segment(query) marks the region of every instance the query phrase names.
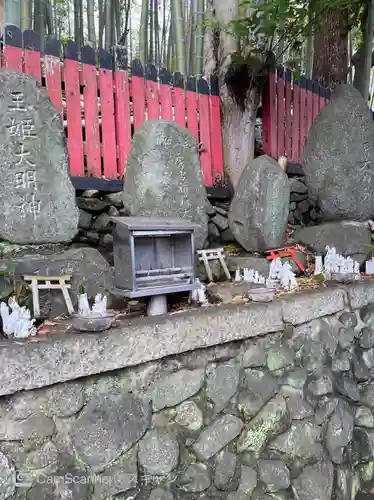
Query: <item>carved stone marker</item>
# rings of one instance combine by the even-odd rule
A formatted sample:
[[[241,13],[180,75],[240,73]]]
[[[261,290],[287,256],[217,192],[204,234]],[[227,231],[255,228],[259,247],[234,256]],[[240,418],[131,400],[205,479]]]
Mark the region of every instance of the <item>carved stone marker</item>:
[[[70,241],[77,232],[79,213],[75,203],[75,192],[68,173],[68,160],[61,117],[50,101],[46,90],[40,87],[37,81],[26,75],[7,70],[0,70],[0,149],[1,153],[0,170],[0,238],[14,243],[25,244],[57,243]]]
[[[248,251],[261,251],[282,246],[284,241],[289,209],[290,188],[287,176],[275,160],[263,154],[251,161],[242,172],[228,215],[229,226],[236,240]]]
[[[191,132],[172,121],[158,120],[151,120],[143,123],[136,131],[134,135],[126,169],[123,197],[124,206],[130,215],[154,217],[180,217],[198,224],[201,228],[195,231],[195,244],[197,249],[203,248],[208,233],[207,226],[208,220],[206,212],[207,199],[202,177],[197,143]]]

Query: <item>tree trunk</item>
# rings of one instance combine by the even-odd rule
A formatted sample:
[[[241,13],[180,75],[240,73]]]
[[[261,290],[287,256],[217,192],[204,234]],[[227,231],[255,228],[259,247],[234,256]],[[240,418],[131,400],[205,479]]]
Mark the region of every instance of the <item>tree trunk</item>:
[[[95,22],[95,9],[94,0],[87,0],[87,17],[88,37],[88,41],[94,46],[96,46]]]
[[[314,15],[312,7],[312,3],[310,0],[308,8],[308,34],[306,42],[305,65],[305,73],[307,78],[311,79],[313,75],[313,70],[314,48],[314,38],[312,30],[312,24]]]
[[[313,73],[315,78],[322,84],[328,86],[333,86],[337,83],[346,82],[348,65],[348,38],[349,28],[347,11],[341,10],[327,9],[320,17],[319,21],[320,25],[317,30],[314,37],[314,48]]]
[[[105,0],[104,4],[105,18],[105,50],[109,50],[112,44],[112,36],[113,36],[112,32],[113,28],[112,23],[113,16],[112,15],[112,0]]]
[[[30,4],[31,0],[21,0],[20,5],[20,27],[21,31],[32,28],[32,20],[30,16]]]
[[[147,62],[148,56],[148,16],[149,18],[148,11],[148,4],[149,6],[148,0],[142,0],[141,16],[140,20],[139,35],[139,59],[143,64]]]
[[[232,66],[231,54],[237,51],[239,41],[226,30],[222,29],[219,31],[211,28],[206,31],[204,47],[204,66],[205,74],[214,73],[218,75],[221,106],[223,150],[224,158],[224,170],[235,190],[241,174],[245,167],[254,158],[254,148],[255,126],[257,111],[260,102],[261,90],[245,84],[241,86],[244,98],[231,90],[230,81],[234,79],[241,84],[245,81],[247,75],[235,70],[235,66]],[[238,13],[238,1],[216,0],[208,0],[208,15],[220,26],[226,26],[231,21],[237,19]]]
[[[363,97],[367,100],[369,93],[371,69],[374,64],[373,42],[374,20],[374,4],[373,0],[369,0],[367,7],[364,12],[361,24],[361,28],[363,35],[363,42],[362,44],[352,58],[352,63],[355,67],[354,80],[354,87],[358,89]]]

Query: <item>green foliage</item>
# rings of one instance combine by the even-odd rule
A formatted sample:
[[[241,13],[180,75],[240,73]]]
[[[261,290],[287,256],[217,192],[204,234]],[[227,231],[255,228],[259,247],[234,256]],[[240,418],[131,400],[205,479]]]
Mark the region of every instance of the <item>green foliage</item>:
[[[85,293],[85,289],[84,282],[81,280],[78,285],[78,292],[81,296],[82,295]]]
[[[26,282],[22,280],[16,278],[15,267],[12,261],[8,260],[7,266],[5,270],[0,271],[0,301],[7,301],[9,297],[15,297],[19,305],[25,305],[29,300],[30,296],[29,289]]]
[[[251,46],[262,52],[264,57],[268,52],[277,53],[277,47],[281,44],[285,47],[278,56],[279,57],[288,49],[299,52],[302,44],[306,38],[319,29],[327,9],[346,9],[352,26],[358,23],[363,6],[362,0],[263,0],[261,4],[250,0],[244,0],[241,4],[240,12],[245,13],[242,17],[230,23],[229,28],[238,39],[252,41]],[[313,18],[309,19],[311,7],[313,12]]]

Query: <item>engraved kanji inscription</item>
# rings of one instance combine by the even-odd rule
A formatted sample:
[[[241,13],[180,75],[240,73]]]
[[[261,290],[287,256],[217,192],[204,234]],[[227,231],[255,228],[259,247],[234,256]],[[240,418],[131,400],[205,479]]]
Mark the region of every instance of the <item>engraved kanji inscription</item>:
[[[14,117],[11,117],[11,124],[7,127],[9,131],[9,137],[18,137],[23,140],[28,139],[36,139],[37,137],[35,129],[35,125],[31,119],[24,119],[18,120]]]
[[[15,155],[18,159],[17,163],[15,163],[15,166],[26,165],[30,165],[28,166],[34,167],[36,166],[32,159],[31,157],[30,159],[31,153],[32,152],[25,150],[25,145],[21,143],[20,146],[20,152],[16,153],[15,154]]]
[[[41,202],[40,200],[36,200],[35,195],[36,194],[33,194],[30,200],[23,200],[20,205],[19,204],[17,208],[18,208],[20,212],[22,217],[24,217],[28,214],[32,215],[33,216],[35,220],[36,219],[40,213],[41,209]]]
[[[32,170],[28,170],[24,172],[17,172],[15,175],[15,188],[18,189],[29,189],[36,190],[36,172]]]
[[[26,106],[25,105],[25,98],[23,93],[17,91],[13,91],[9,93],[12,101],[12,105],[10,107],[9,105],[9,110],[17,112],[26,112],[27,110]]]

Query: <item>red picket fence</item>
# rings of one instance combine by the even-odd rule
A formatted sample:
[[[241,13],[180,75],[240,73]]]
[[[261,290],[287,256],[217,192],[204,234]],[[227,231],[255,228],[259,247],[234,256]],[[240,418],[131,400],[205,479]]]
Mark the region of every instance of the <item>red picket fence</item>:
[[[291,71],[279,66],[277,69],[270,69],[262,100],[262,148],[264,153],[277,160],[279,156],[286,156],[288,160],[296,163],[300,161],[306,142],[313,121],[330,97],[330,89],[321,86],[316,82],[301,76],[299,80],[293,80]]]
[[[6,26],[1,61],[2,67],[31,75],[45,86],[52,102],[63,118],[66,132],[71,176],[103,178],[114,180],[123,178],[134,131],[147,119],[161,119],[174,120],[180,125],[188,128],[202,145],[202,151],[200,156],[203,179],[206,187],[221,185],[223,177],[223,162],[220,111],[217,79],[213,77],[208,80],[189,77],[186,82],[180,73],[171,74],[166,70],[150,65],[143,67],[140,61],[133,60],[130,71],[123,49],[118,47],[111,53],[101,49],[97,52],[90,46],[82,47],[79,55],[75,42],[70,41],[64,46],[54,37],[46,37],[43,56],[40,51],[40,35],[31,30],[21,32],[16,26]]]

